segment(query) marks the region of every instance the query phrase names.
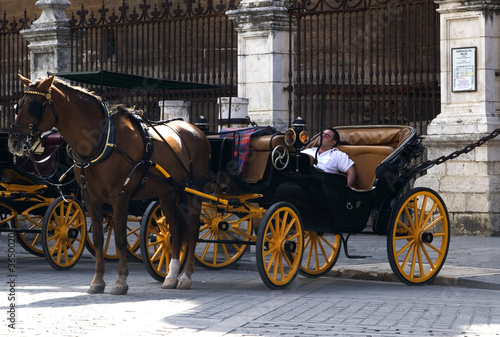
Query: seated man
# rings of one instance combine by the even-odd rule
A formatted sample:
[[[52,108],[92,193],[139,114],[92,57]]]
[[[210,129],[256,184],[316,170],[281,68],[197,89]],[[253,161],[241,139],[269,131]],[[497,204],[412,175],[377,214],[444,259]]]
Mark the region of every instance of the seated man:
[[[317,162],[314,167],[325,172],[332,173],[346,173],[348,186],[353,186],[356,178],[356,171],[354,167],[354,162],[345,153],[338,150],[335,146],[339,140],[339,135],[337,131],[331,128],[328,128],[322,132],[320,147],[314,147],[303,150],[301,153],[310,155],[314,158],[317,158]]]

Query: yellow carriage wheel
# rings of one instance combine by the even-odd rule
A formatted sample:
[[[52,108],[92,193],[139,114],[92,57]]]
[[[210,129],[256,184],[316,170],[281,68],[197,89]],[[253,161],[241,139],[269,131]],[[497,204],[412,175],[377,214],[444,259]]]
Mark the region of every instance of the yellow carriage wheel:
[[[387,246],[389,262],[394,273],[400,281],[409,285],[418,284],[424,284],[432,282],[442,268],[447,256],[450,238],[448,213],[442,198],[434,191],[427,188],[416,188],[407,192],[400,200],[394,211],[387,237]]]
[[[288,286],[295,278],[299,269],[303,253],[303,239],[302,223],[298,212],[294,206],[287,202],[279,202],[272,205],[267,211],[262,219],[258,232],[256,243],[256,260],[259,273],[262,279],[267,286],[272,289],[279,289]]]
[[[139,217],[129,215],[127,223],[127,252],[132,259],[136,261],[142,261],[142,257],[140,253],[140,224],[141,218]],[[105,260],[119,260],[119,255],[115,243],[114,230],[115,232],[115,226],[112,215],[106,215],[103,220],[103,226],[104,242],[103,246],[104,256]],[[90,253],[95,256],[95,246],[93,242],[93,234],[92,223],[88,227],[88,233],[86,241],[86,246]],[[90,218],[87,219],[90,223]]]
[[[41,234],[43,214],[51,202],[41,202],[25,210],[19,215],[14,208],[7,204],[0,202],[0,227],[7,227],[22,231],[16,231],[17,242],[28,252],[36,256],[43,257],[44,255],[41,240]]]
[[[159,281],[163,281],[168,273],[172,247],[170,230],[168,221],[162,212],[158,202],[154,200],[148,207],[145,212],[141,222],[140,239],[140,251],[142,255],[142,260],[147,271],[153,278]],[[183,265],[186,257],[186,244],[183,244],[180,254],[180,264]]]
[[[227,267],[236,262],[243,256],[247,248],[247,244],[237,242],[245,241],[247,242],[251,239],[256,240],[252,235],[252,219],[247,213],[242,216],[223,211],[217,209],[217,206],[209,203],[203,203],[201,214],[201,223],[199,241],[196,246],[195,255],[197,264],[208,269],[218,269]]]
[[[61,270],[70,268],[74,266],[81,256],[84,249],[87,232],[85,213],[77,200],[70,196],[65,196],[64,198],[60,197],[56,198],[48,208],[43,219],[42,234],[42,244],[45,256],[50,265],[57,270]]]
[[[12,228],[12,224],[16,219],[17,213],[14,208],[13,208],[7,204],[0,202],[0,228]]]
[[[43,200],[27,208],[17,216],[14,222],[14,227],[17,229],[28,230],[25,232],[16,232],[18,241],[25,250],[33,255],[42,257],[44,254],[41,235],[43,223],[43,216],[53,200],[52,198],[47,200]]]
[[[320,233],[313,231],[304,231],[304,254],[299,273],[307,277],[319,277],[328,273],[333,267],[337,261],[341,250],[341,245],[342,243],[341,236],[337,234],[338,235],[327,233]]]

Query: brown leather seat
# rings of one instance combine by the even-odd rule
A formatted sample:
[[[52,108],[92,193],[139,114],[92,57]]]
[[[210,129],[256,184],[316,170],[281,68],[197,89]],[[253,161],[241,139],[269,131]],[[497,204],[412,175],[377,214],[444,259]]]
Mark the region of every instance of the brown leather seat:
[[[254,137],[253,136],[250,142],[250,154],[245,172],[242,175],[243,180],[249,183],[255,183],[263,178],[269,156],[274,148],[279,145],[285,146],[284,137],[283,135],[264,135],[266,136]],[[289,151],[295,151],[295,148],[288,148]]]
[[[389,146],[358,145],[339,145],[338,149],[346,153],[355,164],[354,165],[357,174],[355,182],[353,187],[362,190],[370,189],[373,185],[375,178],[375,171],[382,161],[390,155],[395,149]]]
[[[340,127],[335,129],[339,132],[340,141],[337,145],[338,149],[346,153],[353,160],[357,175],[356,180],[353,187],[360,190],[370,189],[373,185],[375,178],[375,172],[377,167],[402,144],[411,134],[410,128],[405,127],[391,126],[386,127]],[[319,140],[319,136],[316,140],[307,146],[312,147],[318,146]]]

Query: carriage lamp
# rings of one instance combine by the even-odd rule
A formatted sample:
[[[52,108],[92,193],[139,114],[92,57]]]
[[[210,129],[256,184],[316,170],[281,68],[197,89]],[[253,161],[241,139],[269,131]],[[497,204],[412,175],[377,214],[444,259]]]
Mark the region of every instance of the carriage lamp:
[[[292,127],[286,130],[284,137],[285,144],[290,147],[290,146],[294,146],[296,150],[296,167],[295,169],[298,173],[299,169],[299,150],[306,145],[309,141],[309,134],[305,131],[306,125],[305,121],[301,117],[297,117],[292,124]]]
[[[298,149],[301,148],[309,142],[309,134],[305,131],[306,125],[305,121],[301,117],[297,117],[294,121],[291,128],[287,129],[285,133],[285,142],[287,146],[294,146]]]
[[[208,123],[207,119],[202,115],[200,115],[197,119],[194,125],[198,127],[202,132],[206,132],[209,130]]]

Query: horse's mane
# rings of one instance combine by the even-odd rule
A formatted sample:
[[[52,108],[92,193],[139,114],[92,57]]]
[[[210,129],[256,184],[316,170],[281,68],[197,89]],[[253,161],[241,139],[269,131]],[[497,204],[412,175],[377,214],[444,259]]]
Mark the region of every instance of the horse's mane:
[[[93,97],[99,101],[103,99],[98,95],[91,91],[79,86],[72,85],[68,82],[67,81],[56,78],[54,82],[55,87],[56,86],[61,86],[67,89],[68,89],[82,93]],[[35,84],[38,85],[38,82]]]
[[[94,98],[98,101],[102,101],[102,98],[98,95],[91,91],[85,88],[78,86],[73,85],[71,84],[67,81],[56,78],[53,85],[66,88],[67,89],[71,90],[88,95]],[[133,113],[133,109],[130,108],[123,104],[119,104],[115,106],[112,108],[113,112],[118,112],[124,114],[129,114]],[[41,80],[38,80],[34,85],[38,85]]]

